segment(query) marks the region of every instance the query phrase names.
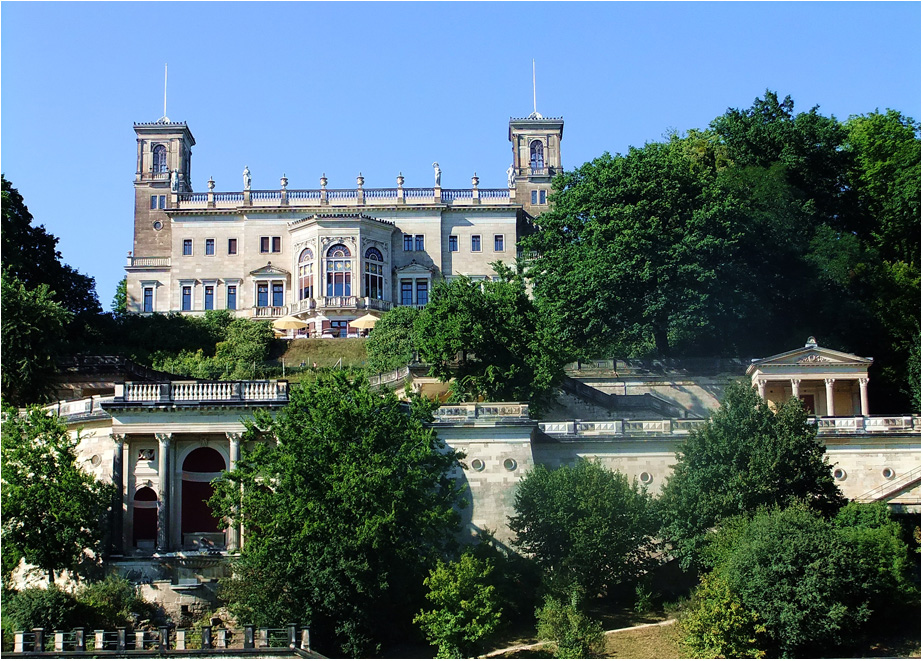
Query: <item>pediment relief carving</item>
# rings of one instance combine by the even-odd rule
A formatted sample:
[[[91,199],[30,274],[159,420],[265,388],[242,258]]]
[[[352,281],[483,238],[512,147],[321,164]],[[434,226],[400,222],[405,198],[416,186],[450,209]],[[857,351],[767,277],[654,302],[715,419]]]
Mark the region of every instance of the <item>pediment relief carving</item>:
[[[433,265],[429,266],[415,262],[417,261],[413,260],[408,264],[393,268],[394,272],[399,273],[430,273],[434,274],[438,272],[438,268]]]
[[[255,277],[264,276],[288,276],[290,272],[269,262],[266,266],[250,271],[250,275]]]

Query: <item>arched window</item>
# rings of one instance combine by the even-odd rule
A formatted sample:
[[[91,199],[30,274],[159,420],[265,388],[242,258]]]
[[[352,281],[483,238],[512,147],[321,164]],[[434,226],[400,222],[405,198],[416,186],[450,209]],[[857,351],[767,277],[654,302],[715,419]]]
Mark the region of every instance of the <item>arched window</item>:
[[[544,162],[543,143],[539,140],[533,140],[530,146],[530,164],[533,172],[539,171],[545,168]]]
[[[351,254],[348,248],[342,244],[335,244],[327,251],[326,268],[326,296],[351,296],[351,281],[352,265]]]
[[[167,158],[167,152],[164,145],[156,145],[153,149],[153,173],[165,173],[168,171]]]
[[[365,295],[374,299],[383,299],[383,257],[381,252],[376,248],[370,248],[366,251],[365,258]]]
[[[133,505],[132,520],[133,524],[132,543],[135,547],[153,548],[156,542],[157,534],[157,494],[149,487],[142,487],[135,492]]]
[[[299,277],[299,300],[312,299],[314,295],[313,264],[313,253],[310,248],[305,248],[301,253],[299,257],[298,269]]]
[[[184,535],[192,533],[209,533],[218,532],[222,529],[221,523],[213,514],[207,502],[215,492],[211,482],[218,477],[226,467],[224,459],[218,451],[212,448],[201,447],[192,451],[185,459],[182,466],[182,511],[181,530]]]

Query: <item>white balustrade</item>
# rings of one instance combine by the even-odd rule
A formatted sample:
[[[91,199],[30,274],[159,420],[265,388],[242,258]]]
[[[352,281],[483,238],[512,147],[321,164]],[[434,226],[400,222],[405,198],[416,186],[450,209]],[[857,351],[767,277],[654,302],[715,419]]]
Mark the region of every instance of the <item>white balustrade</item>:
[[[141,402],[160,401],[160,384],[154,383],[126,383],[124,399],[127,401]]]

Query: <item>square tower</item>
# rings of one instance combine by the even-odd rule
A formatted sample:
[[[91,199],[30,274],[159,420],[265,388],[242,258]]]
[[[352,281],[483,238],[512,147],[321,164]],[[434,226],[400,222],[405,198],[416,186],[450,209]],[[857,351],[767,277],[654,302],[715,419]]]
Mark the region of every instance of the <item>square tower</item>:
[[[513,151],[512,174],[510,188],[515,189],[515,198],[531,216],[536,217],[548,209],[552,178],[563,171],[560,146],[563,135],[563,118],[545,118],[536,111],[525,118],[511,118],[509,122],[509,137]]]

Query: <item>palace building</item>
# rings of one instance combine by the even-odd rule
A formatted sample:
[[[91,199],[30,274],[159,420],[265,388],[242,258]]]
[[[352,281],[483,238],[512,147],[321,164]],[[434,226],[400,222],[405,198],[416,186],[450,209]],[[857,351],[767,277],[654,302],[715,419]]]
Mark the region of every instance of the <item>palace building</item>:
[[[244,318],[273,319],[292,314],[308,322],[311,333],[347,334],[350,321],[371,311],[386,311],[397,305],[424,306],[436,281],[459,276],[491,278],[493,262],[515,263],[518,239],[530,231],[531,220],[548,207],[552,177],[562,170],[561,151],[563,120],[532,113],[529,117],[509,120],[508,136],[513,151],[505,188],[481,188],[476,173],[467,189],[442,189],[439,163],[434,163],[434,183],[427,187],[405,187],[404,177],[398,174],[395,188],[365,188],[361,173],[354,188],[329,188],[323,175],[318,189],[292,189],[283,175],[276,190],[251,190],[249,168],[244,169],[242,191],[217,192],[211,179],[206,193],[196,193],[191,188],[192,147],[197,144],[188,125],[165,118],[149,123],[136,123],[137,153],[135,180],[134,245],[126,263],[128,310],[135,313],[174,312],[201,314],[208,310],[227,309]]]

